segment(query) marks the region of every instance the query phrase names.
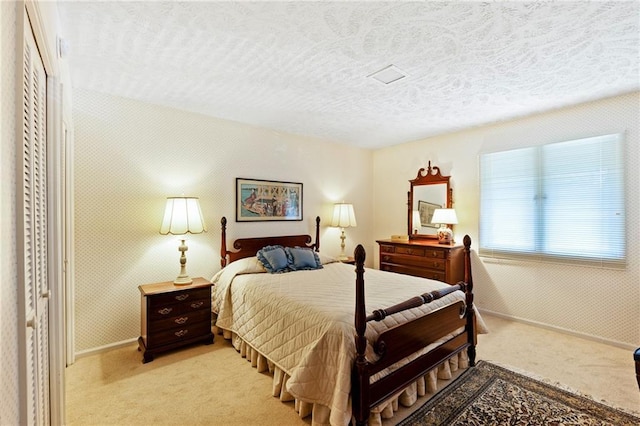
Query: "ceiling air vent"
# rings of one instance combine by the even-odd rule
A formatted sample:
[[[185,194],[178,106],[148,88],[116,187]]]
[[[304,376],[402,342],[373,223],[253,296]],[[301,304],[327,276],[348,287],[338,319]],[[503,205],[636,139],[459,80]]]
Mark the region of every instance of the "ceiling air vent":
[[[367,76],[385,84],[389,84],[393,82],[397,81],[407,76],[406,74],[394,65],[390,65],[382,69]]]

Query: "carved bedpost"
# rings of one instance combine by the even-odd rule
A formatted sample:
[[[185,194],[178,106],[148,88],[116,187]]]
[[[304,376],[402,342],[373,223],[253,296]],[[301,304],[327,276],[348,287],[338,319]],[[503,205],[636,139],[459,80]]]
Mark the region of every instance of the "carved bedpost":
[[[366,315],[364,285],[364,263],[366,258],[366,254],[363,246],[359,244],[355,249],[354,254],[356,269],[356,304],[355,315],[356,343],[356,358],[352,372],[352,383],[353,387],[352,402],[353,413],[357,425],[366,425],[369,415],[369,377],[367,373],[367,361],[365,355],[367,341],[365,336],[366,324]]]
[[[319,252],[320,248],[320,241],[319,237],[320,225],[320,218],[318,215],[315,220],[316,224],[315,241],[315,251],[318,252]]]
[[[220,252],[221,258],[221,267],[225,267],[227,262],[226,255],[227,257],[226,238],[226,227],[227,221],[226,217],[223,216],[221,219],[221,254]]]
[[[467,321],[466,328],[469,338],[468,354],[470,366],[475,366],[476,350],[476,335],[475,312],[473,306],[474,299],[473,290],[473,279],[471,271],[471,239],[468,234],[463,239],[464,248],[465,270],[465,275],[464,279],[465,283],[466,307],[466,315]]]

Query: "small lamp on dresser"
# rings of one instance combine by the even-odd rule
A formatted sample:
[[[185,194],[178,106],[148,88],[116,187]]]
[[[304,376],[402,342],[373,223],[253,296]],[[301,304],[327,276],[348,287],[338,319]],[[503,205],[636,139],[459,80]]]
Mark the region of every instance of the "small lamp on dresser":
[[[421,221],[420,212],[417,210],[413,210],[412,213],[412,229],[414,234],[417,234],[422,226]]]
[[[206,232],[206,226],[204,222],[198,199],[197,197],[168,197],[165,209],[164,217],[161,225],[160,234],[164,235],[171,234],[179,236],[181,243],[178,249],[181,252],[180,261],[181,268],[180,273],[174,281],[174,285],[187,285],[193,282],[192,278],[186,273],[186,257],[185,252],[189,249],[185,243],[185,233],[196,234]]]
[[[438,238],[438,242],[441,244],[453,244],[453,232],[449,226],[458,223],[456,214],[455,210],[451,208],[445,209],[435,209],[432,218],[431,223],[441,225],[437,232]]]
[[[345,252],[345,235],[344,228],[349,227],[356,227],[357,224],[352,204],[342,203],[337,203],[334,205],[333,216],[331,226],[341,228],[341,253],[338,259],[343,261],[349,259]]]

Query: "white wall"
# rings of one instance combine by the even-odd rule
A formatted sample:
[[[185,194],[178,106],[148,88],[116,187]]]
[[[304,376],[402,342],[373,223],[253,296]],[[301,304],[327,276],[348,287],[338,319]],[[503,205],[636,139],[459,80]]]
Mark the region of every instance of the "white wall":
[[[208,233],[193,235],[188,239],[187,270],[190,275],[209,278],[220,268],[220,217],[228,218],[228,242],[240,237],[307,233],[313,235],[316,215],[321,215],[321,252],[336,256],[340,249],[339,230],[327,227],[334,202],[353,202],[359,227],[346,229],[347,250],[351,252],[361,242],[369,253],[373,253],[371,210],[373,152],[320,140],[289,135],[177,110],[77,89],[74,93],[75,168],[74,185],[75,207],[75,353],[81,353],[138,337],[140,332],[140,296],[137,285],[153,282],[173,280],[180,270],[177,238],[158,234],[166,197],[183,194],[199,197],[208,228]],[[235,223],[235,177],[303,182],[303,221]]]
[[[471,235],[477,250],[479,205],[478,156],[480,152],[507,149],[519,146],[534,145],[618,132],[625,132],[626,153],[627,268],[623,271],[543,263],[481,260],[476,257],[474,268],[476,303],[480,308],[506,316],[565,330],[623,346],[636,347],[640,339],[640,241],[639,171],[640,141],[639,131],[640,111],[640,93],[634,93],[509,122],[436,137],[374,151],[374,234],[376,238],[387,238],[392,234],[406,234],[406,197],[410,180],[416,177],[418,169],[426,166],[429,160],[451,178],[455,207],[459,222],[455,229],[456,240],[460,242],[465,234]],[[376,246],[376,266],[378,254]]]

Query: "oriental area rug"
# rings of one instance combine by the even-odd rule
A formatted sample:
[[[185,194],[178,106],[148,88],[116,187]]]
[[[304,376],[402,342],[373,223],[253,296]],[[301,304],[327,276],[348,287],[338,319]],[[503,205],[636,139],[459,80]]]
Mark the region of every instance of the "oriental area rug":
[[[640,425],[640,418],[590,399],[517,373],[485,361],[479,361],[474,368],[467,369],[452,383],[434,396],[397,426],[456,425],[598,425],[635,426]]]

